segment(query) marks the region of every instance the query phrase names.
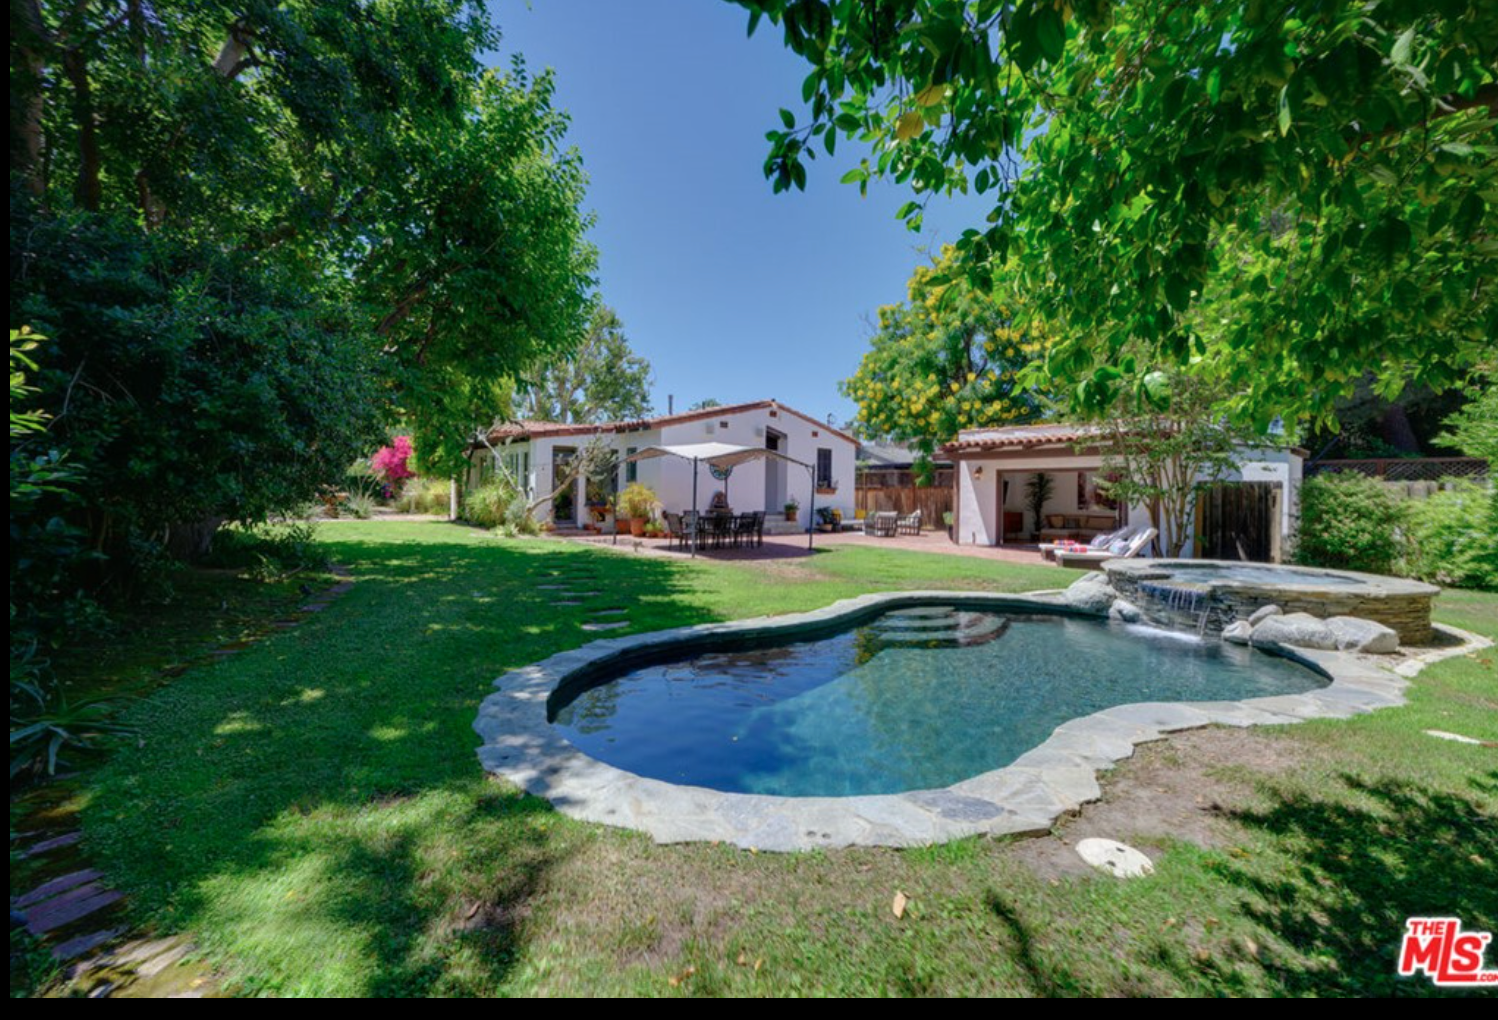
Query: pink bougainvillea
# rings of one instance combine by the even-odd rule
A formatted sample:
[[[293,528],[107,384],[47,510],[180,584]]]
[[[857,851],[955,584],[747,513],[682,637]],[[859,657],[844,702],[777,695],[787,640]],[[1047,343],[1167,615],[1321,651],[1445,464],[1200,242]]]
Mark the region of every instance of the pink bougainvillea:
[[[410,461],[413,451],[411,437],[402,435],[394,437],[392,445],[380,448],[371,459],[371,468],[375,476],[385,482],[394,489],[398,489],[405,480],[414,476],[415,472],[410,468]]]

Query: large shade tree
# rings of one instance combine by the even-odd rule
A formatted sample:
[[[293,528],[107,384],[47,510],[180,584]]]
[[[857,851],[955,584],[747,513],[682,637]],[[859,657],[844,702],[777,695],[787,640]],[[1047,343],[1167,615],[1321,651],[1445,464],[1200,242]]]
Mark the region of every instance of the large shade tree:
[[[930,265],[916,268],[909,282],[908,302],[881,307],[878,327],[855,375],[841,384],[843,393],[858,403],[856,426],[860,434],[910,443],[924,459],[964,428],[1026,423],[1039,416],[1043,398],[1019,381],[1025,367],[1043,358],[1050,338],[1039,319],[1020,325],[1022,296],[1005,287],[973,288],[964,277],[950,274],[951,249]]]
[[[548,362],[536,376],[523,400],[526,418],[567,423],[595,423],[642,418],[650,414],[651,367],[648,360],[632,352],[621,320],[612,308],[601,305],[594,310],[587,329],[579,343],[567,353]]]
[[[574,343],[586,323],[595,254],[584,242],[583,175],[577,155],[562,148],[565,118],[551,107],[552,80],[528,75],[518,60],[507,70],[485,70],[479,58],[499,41],[481,3],[458,0],[19,0],[11,5],[11,317],[54,338],[39,351],[38,400],[54,417],[49,439],[75,452],[91,481],[95,532],[148,534],[199,517],[251,517],[286,505],[337,474],[374,432],[376,410],[407,420],[425,471],[456,470],[475,427],[491,419],[497,386]]]
[[[812,65],[803,87],[809,120],[783,109],[764,169],[778,190],[806,185],[806,162],[844,138],[867,144],[873,153],[843,177],[862,186],[877,175],[908,184],[916,195],[899,213],[916,225],[927,195],[971,189],[993,197],[992,213],[960,240],[964,272],[981,287],[999,264],[1018,264],[1048,319],[1065,327],[1048,360],[1052,375],[1073,386],[1078,408],[1109,409],[1122,385],[1142,382],[1154,367],[1202,355],[1230,385],[1229,408],[1262,424],[1281,412],[1324,414],[1369,370],[1390,396],[1410,384],[1441,389],[1461,382],[1498,333],[1498,303],[1491,300],[1498,260],[1498,19],[1489,0],[1329,0],[1325,2],[1120,3],[1113,0],[882,0],[740,0],[750,11],[750,31],[765,18],[783,28],[786,44]],[[1206,332],[1191,313],[1214,277],[1227,271],[1232,283],[1229,320]]]

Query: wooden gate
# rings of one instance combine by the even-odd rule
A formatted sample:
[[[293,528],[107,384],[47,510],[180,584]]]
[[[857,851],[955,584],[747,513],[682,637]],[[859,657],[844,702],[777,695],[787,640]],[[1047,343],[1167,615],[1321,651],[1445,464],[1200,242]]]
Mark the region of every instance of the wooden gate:
[[[1203,488],[1198,499],[1195,551],[1198,558],[1259,562],[1273,562],[1279,560],[1279,484],[1274,482],[1220,482]]]

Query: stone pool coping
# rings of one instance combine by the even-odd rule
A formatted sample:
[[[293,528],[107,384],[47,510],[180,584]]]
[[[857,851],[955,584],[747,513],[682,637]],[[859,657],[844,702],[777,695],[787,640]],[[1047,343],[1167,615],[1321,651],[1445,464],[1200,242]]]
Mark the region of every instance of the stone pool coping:
[[[789,851],[850,846],[921,846],[978,834],[1002,835],[1047,832],[1058,817],[1102,796],[1096,774],[1133,755],[1134,747],[1174,732],[1214,724],[1237,726],[1291,723],[1317,718],[1343,718],[1404,703],[1408,678],[1424,663],[1492,644],[1485,639],[1448,627],[1464,644],[1404,660],[1397,674],[1352,653],[1283,648],[1277,652],[1309,667],[1332,681],[1327,687],[1307,693],[1218,702],[1150,702],[1121,705],[1062,723],[1045,741],[1010,764],[941,789],[849,797],[789,797],[724,792],[641,777],[587,756],[568,743],[547,720],[548,697],[562,684],[602,668],[622,666],[664,646],[703,649],[726,640],[771,636],[783,638],[827,632],[886,611],[935,603],[998,611],[1008,609],[1096,618],[1047,595],[1004,595],[976,592],[912,591],[862,595],[807,613],[699,625],[599,640],[509,673],[495,681],[496,692],[483,700],[474,727],[483,741],[477,752],[484,768],[547,800],[569,817],[644,831],[658,842],[719,841],[757,850]]]

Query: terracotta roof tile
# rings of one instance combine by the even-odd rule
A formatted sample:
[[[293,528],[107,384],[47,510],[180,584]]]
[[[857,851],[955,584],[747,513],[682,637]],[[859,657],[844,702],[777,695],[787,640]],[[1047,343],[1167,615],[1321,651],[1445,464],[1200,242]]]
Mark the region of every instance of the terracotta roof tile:
[[[770,408],[801,418],[834,435],[856,443],[856,439],[844,431],[773,400],[761,400],[651,418],[591,424],[572,424],[523,419],[499,424],[491,428],[488,434],[490,442],[507,439],[522,439],[652,430],[672,425],[705,420],[746,411]]]
[[[962,430],[951,443],[944,447],[943,451],[963,451],[1020,448],[1071,443],[1103,436],[1107,431],[1104,426],[1093,424],[1063,424],[1061,423]]]

